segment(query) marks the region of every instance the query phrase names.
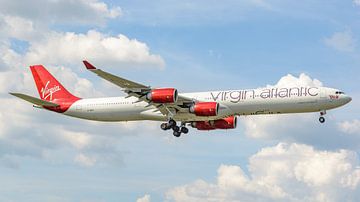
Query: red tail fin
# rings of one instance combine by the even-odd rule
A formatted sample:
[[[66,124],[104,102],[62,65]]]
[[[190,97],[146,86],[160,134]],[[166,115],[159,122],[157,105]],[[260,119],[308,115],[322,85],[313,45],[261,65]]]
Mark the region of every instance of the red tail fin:
[[[57,81],[57,79],[52,76],[42,65],[33,65],[35,66],[30,66],[31,71],[38,90],[41,99],[53,102],[62,106],[59,109],[51,108],[51,110],[61,112],[65,110],[66,111],[68,107],[70,107],[72,103],[73,103],[81,98],[79,98],[73,95],[67,90],[65,88],[61,83]]]

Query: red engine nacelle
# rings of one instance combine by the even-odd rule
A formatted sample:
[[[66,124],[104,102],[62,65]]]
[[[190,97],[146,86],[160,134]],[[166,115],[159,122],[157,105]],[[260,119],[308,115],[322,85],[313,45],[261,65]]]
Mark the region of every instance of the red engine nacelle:
[[[197,129],[200,130],[215,130],[216,128],[211,124],[207,121],[199,121],[195,122],[192,122],[191,125],[192,127]]]
[[[235,116],[231,116],[226,118],[213,121],[203,121],[193,122],[192,121],[191,126],[198,129],[199,130],[205,130],[224,129],[232,129],[236,128],[237,124],[237,117]]]
[[[172,88],[161,88],[159,89],[154,89],[146,95],[146,99],[155,103],[172,103],[176,102],[178,97],[178,93],[176,89]]]
[[[198,116],[217,116],[219,109],[219,104],[216,102],[198,102],[200,103],[196,103],[190,107],[189,111],[192,113],[193,113]]]
[[[215,120],[213,126],[217,129],[235,129],[237,125],[237,117],[235,116],[231,116],[223,119]]]

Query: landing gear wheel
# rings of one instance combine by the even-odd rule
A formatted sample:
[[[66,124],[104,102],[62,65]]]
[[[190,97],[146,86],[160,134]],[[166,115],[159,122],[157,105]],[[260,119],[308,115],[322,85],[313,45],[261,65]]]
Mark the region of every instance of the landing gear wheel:
[[[182,132],[176,131],[174,131],[173,134],[175,137],[180,137],[181,133]]]
[[[170,127],[176,126],[176,121],[175,121],[172,119],[170,119],[168,123]]]
[[[189,132],[188,128],[184,127],[181,127],[180,131],[185,134],[187,134]]]
[[[162,123],[160,127],[161,127],[162,130],[168,130],[169,128],[168,129],[168,124],[166,123]]]
[[[179,132],[180,131],[180,127],[175,125],[175,126],[172,127],[173,130]]]
[[[320,117],[319,120],[320,123],[324,123],[325,122],[325,118],[324,117]]]

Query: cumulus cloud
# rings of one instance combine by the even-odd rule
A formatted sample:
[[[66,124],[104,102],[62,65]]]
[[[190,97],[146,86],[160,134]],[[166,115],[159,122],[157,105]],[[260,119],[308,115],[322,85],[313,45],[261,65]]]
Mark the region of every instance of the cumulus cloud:
[[[356,121],[350,122],[342,122],[338,123],[336,119],[333,115],[333,111],[328,111],[326,116],[327,122],[323,124],[318,123],[319,113],[288,114],[270,115],[243,116],[239,117],[239,122],[243,127],[246,136],[257,139],[273,141],[300,142],[299,143],[311,144],[317,148],[336,149],[342,148],[353,149],[359,148],[360,136],[354,135],[344,135],[344,133],[355,133],[357,124]],[[283,77],[274,85],[268,85],[268,87],[299,86],[313,86],[318,87],[323,85],[321,81],[312,78],[305,74],[301,74],[297,77],[289,74]]]
[[[317,150],[310,146],[302,144],[292,144],[280,143],[273,147],[264,148],[249,159],[248,174],[240,167],[235,165],[221,165],[218,170],[217,179],[215,183],[211,183],[200,179],[192,183],[170,189],[166,194],[167,200],[172,201],[277,201],[356,201],[360,196],[357,192],[360,181],[360,172],[358,158],[356,153],[346,150],[341,150],[332,152]]]
[[[16,162],[17,157],[23,157],[40,158],[51,162],[55,159],[61,161],[53,153],[63,149],[67,149],[73,152],[74,157],[69,156],[69,159],[74,158],[74,163],[86,167],[98,165],[106,165],[110,163],[113,165],[123,165],[122,152],[118,147],[121,141],[121,137],[125,136],[129,134],[136,135],[142,130],[130,124],[114,123],[99,123],[64,117],[58,114],[39,109],[33,108],[31,104],[11,96],[7,93],[16,91],[25,93],[36,96],[37,94],[32,76],[29,69],[25,67],[23,56],[18,54],[8,47],[3,47],[1,51],[5,54],[0,55],[0,61],[3,61],[7,68],[0,73],[0,100],[2,104],[0,107],[0,164],[12,168],[16,168],[20,165]],[[68,89],[75,94],[82,97],[95,96],[99,96],[103,94],[95,90],[89,80],[80,77],[70,68],[49,66],[48,69]],[[153,130],[151,124],[141,124],[148,130]],[[112,131],[122,131],[115,133]],[[64,162],[68,159],[62,159]]]
[[[81,152],[80,154],[79,154],[75,157],[74,161],[79,164],[86,167],[90,167],[94,165],[96,162],[96,158],[82,154]]]
[[[101,97],[106,96],[101,92],[97,90],[96,90],[92,82],[85,78],[83,78],[77,75],[71,68],[62,66],[46,66],[47,69],[71,92],[75,95],[84,98],[99,97]],[[30,79],[32,84],[33,82],[32,78]],[[28,76],[32,77],[32,74]]]
[[[19,39],[24,40],[29,40],[33,39],[42,35],[41,31],[37,31],[33,21],[19,17],[20,16],[1,16],[0,14],[0,22],[2,25],[2,30],[0,35],[4,37],[10,37]]]
[[[339,129],[343,132],[349,134],[360,134],[360,120],[356,119],[355,120],[349,121],[345,121],[338,124]]]
[[[151,200],[151,199],[150,195],[147,194],[142,197],[137,199],[136,202],[150,202]]]
[[[100,164],[105,165],[109,163],[113,165],[122,165],[122,151],[118,148],[121,138],[129,134],[136,135],[142,130],[132,124],[114,123],[100,123],[81,120],[60,116],[62,115],[39,109],[33,108],[31,104],[19,99],[12,97],[7,92],[14,91],[24,92],[31,95],[36,96],[37,94],[32,76],[28,68],[24,68],[25,65],[16,66],[17,63],[21,64],[21,56],[16,55],[14,60],[9,60],[8,68],[4,71],[0,73],[0,100],[2,104],[0,107],[0,164],[6,166],[13,168],[18,167],[17,162],[10,162],[17,157],[27,157],[47,159],[58,158],[51,154],[62,149],[70,149],[74,154],[74,163],[84,166],[92,166]],[[90,96],[102,95],[94,89],[90,81],[84,78],[77,77],[79,76],[69,68],[60,67],[62,68],[48,67],[51,72],[72,92],[79,96]],[[147,124],[141,124],[148,130],[153,130],[151,123]],[[115,134],[114,131],[120,131]]]
[[[360,6],[360,0],[353,0],[353,3],[358,6]]]
[[[164,68],[164,60],[158,55],[151,54],[149,48],[146,44],[134,39],[130,39],[124,35],[112,36],[107,36],[95,30],[89,30],[86,34],[64,33],[51,33],[43,40],[32,42],[30,44],[29,50],[25,56],[26,61],[30,63],[39,63],[46,61],[51,64],[78,64],[83,59],[88,59],[108,67],[139,67],[150,66],[158,68]]]
[[[121,16],[122,12],[120,7],[110,7],[105,3],[101,1],[95,0],[71,0],[53,1],[43,0],[25,1],[21,1],[1,0],[0,3],[2,5],[0,8],[0,13],[7,16],[17,16],[26,19],[30,19],[38,23],[48,23],[79,24],[100,25],[104,23],[106,19],[114,18]]]
[[[24,63],[25,58],[8,47],[3,47],[0,59],[6,67],[0,73],[0,101],[2,104],[0,107],[0,165],[15,168],[19,167],[18,157],[40,158],[52,162],[53,160],[66,162],[73,157],[73,162],[79,165],[88,167],[98,165],[123,165],[122,152],[119,147],[122,137],[126,136],[130,134],[135,135],[141,133],[142,130],[155,130],[151,123],[141,123],[146,129],[137,127],[133,124],[111,123],[99,123],[64,117],[58,114],[39,109],[33,108],[32,105],[24,101],[10,96],[7,92],[23,92],[31,95],[36,96],[37,94],[32,76],[29,70]],[[99,96],[103,94],[95,90],[89,80],[79,77],[70,67],[58,67],[48,66],[49,71],[72,92],[80,97]],[[60,159],[53,153],[63,149],[70,150],[74,156]]]
[[[302,86],[315,87],[319,87],[323,86],[322,82],[317,79],[313,79],[308,75],[304,73],[301,73],[298,78],[290,74],[287,75],[282,77],[275,85],[269,85],[271,88],[271,86],[278,87],[291,87]]]
[[[36,91],[28,87],[34,86],[34,82],[28,65],[33,63],[29,63],[25,56],[20,54],[15,51],[7,44],[0,46],[0,63],[2,66],[0,72],[0,94],[6,94],[10,91],[20,91],[30,93],[35,93]],[[82,97],[91,96],[99,96],[103,94],[95,90],[92,84],[89,80],[79,77],[70,67],[56,66],[57,67],[49,66],[45,67],[66,87],[75,94]],[[42,61],[46,64],[46,58]]]
[[[123,165],[123,157],[121,149],[121,144],[122,138],[130,135],[135,136],[139,134],[143,130],[155,130],[150,123],[142,123],[143,128],[135,127],[129,127],[125,124],[119,123],[99,123],[86,121],[62,116],[54,113],[39,109],[33,108],[31,104],[15,98],[1,96],[0,117],[0,165],[11,167],[17,167],[16,157],[26,157],[43,159],[51,162],[54,160],[68,162],[72,157],[75,164],[88,167],[98,165],[108,165],[119,166]],[[66,156],[66,158],[59,159],[54,153],[64,149],[71,151],[73,156]]]
[[[257,138],[261,138],[268,139],[276,137],[288,136],[290,131],[298,131],[303,129],[305,125],[313,124],[317,118],[312,114],[300,114],[295,115],[263,115],[255,116],[241,117],[241,122],[245,128],[245,134],[250,137]],[[309,86],[313,86],[318,87],[323,85],[319,80],[310,78],[307,74],[302,73],[298,78],[290,74],[283,77],[274,85],[268,85],[268,87],[280,87]]]
[[[40,0],[31,2],[1,1],[0,14],[0,65],[0,122],[0,164],[12,168],[17,168],[19,165],[16,159],[24,157],[37,158],[51,161],[67,161],[71,159],[72,163],[87,167],[106,164],[123,165],[122,152],[119,146],[122,137],[130,134],[134,135],[139,134],[142,130],[132,124],[112,123],[99,123],[64,117],[47,111],[33,108],[31,104],[10,96],[7,92],[21,92],[36,96],[37,92],[31,73],[27,66],[31,64],[44,64],[47,68],[68,90],[81,97],[97,97],[104,96],[102,92],[95,90],[92,83],[88,79],[79,77],[76,71],[82,59],[88,59],[108,67],[122,67],[128,64],[142,68],[150,66],[163,67],[164,63],[161,57],[150,53],[149,48],[146,44],[135,39],[130,39],[123,35],[109,36],[94,30],[83,33],[58,32],[49,30],[49,23],[89,24],[96,25],[102,24],[105,19],[117,17],[121,14],[120,8],[107,6],[104,2],[95,0],[85,1],[81,0],[69,1],[44,1]],[[22,52],[14,49],[12,39],[24,41],[27,45]],[[71,151],[71,156],[65,159],[59,159],[54,153],[64,150]],[[151,124],[141,124],[148,130],[154,129]],[[113,131],[120,131],[116,135]],[[84,14],[85,10],[89,14]],[[66,12],[62,13],[64,8]]]
[[[351,31],[345,31],[343,32],[337,32],[335,33],[331,36],[324,39],[324,43],[328,46],[336,50],[341,51],[350,52],[354,51],[356,44],[356,40],[353,36]]]

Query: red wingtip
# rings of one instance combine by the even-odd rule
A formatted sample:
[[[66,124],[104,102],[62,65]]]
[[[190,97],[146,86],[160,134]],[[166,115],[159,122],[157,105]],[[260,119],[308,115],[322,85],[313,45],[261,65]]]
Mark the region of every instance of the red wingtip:
[[[30,67],[31,69],[36,68],[42,68],[43,67],[44,69],[43,65],[39,64],[35,64],[37,65],[30,65]]]
[[[87,69],[90,70],[94,70],[97,68],[88,62],[89,61],[84,60],[83,62]]]

